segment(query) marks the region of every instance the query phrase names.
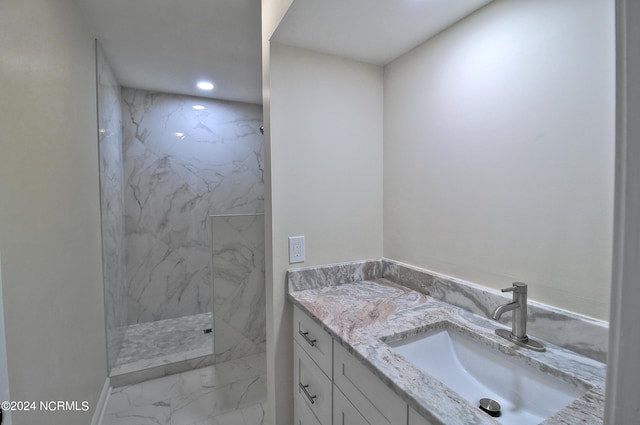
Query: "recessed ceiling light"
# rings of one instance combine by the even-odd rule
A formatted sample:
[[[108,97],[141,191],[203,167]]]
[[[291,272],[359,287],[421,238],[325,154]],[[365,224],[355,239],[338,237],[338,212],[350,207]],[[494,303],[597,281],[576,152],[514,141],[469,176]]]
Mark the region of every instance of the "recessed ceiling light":
[[[175,132],[171,134],[179,138],[184,138],[185,134],[186,133],[179,132]]]
[[[193,105],[193,109],[198,110],[203,110],[206,108],[202,105]]]
[[[204,81],[202,81],[197,83],[197,87],[202,90],[211,90],[215,87],[214,86],[212,83]]]

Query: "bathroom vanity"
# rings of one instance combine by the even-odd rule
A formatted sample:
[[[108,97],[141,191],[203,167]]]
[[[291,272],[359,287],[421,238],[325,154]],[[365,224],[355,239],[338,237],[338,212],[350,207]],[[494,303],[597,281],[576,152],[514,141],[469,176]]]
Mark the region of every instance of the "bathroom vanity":
[[[471,299],[488,311],[506,300],[499,293],[383,259],[371,261],[292,270],[288,274],[289,297],[294,304],[293,343],[294,369],[294,416],[296,425],[466,424],[530,424],[603,423],[605,364],[545,339],[546,351],[536,352],[517,345],[496,335],[494,331],[507,325],[441,300],[457,298],[460,305]],[[554,324],[554,332],[558,335],[562,326],[570,326],[574,335],[591,335],[593,341],[582,348],[586,354],[599,356],[604,348],[596,341],[603,330],[598,323],[557,310],[543,312],[544,306],[534,304],[530,310],[530,317],[546,317],[546,325]],[[502,405],[501,417],[494,418],[480,408],[472,383],[461,382],[453,364],[429,369],[429,361],[449,361],[453,358],[459,359],[481,384],[478,391],[489,391]],[[414,344],[417,349],[417,357],[410,354]],[[541,339],[533,325],[531,333]]]

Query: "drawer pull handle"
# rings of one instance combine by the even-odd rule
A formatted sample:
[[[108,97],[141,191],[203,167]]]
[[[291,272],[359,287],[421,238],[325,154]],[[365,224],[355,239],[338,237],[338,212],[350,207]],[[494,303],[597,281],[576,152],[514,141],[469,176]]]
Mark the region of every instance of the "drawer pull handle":
[[[303,392],[307,398],[308,398],[311,404],[314,404],[315,402],[315,398],[317,398],[317,395],[312,395],[308,392],[307,387],[308,389],[309,385],[303,385],[300,381],[299,383],[299,387]]]
[[[317,340],[315,339],[311,340],[308,336],[309,332],[302,332],[300,329],[298,332],[305,340],[310,346],[314,347]]]

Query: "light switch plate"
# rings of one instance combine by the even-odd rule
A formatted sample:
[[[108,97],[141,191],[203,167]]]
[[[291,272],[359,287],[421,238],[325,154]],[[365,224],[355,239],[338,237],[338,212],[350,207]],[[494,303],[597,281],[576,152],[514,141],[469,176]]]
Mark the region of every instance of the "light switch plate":
[[[289,242],[289,264],[301,263],[305,261],[305,243],[304,236],[294,236],[288,238]]]

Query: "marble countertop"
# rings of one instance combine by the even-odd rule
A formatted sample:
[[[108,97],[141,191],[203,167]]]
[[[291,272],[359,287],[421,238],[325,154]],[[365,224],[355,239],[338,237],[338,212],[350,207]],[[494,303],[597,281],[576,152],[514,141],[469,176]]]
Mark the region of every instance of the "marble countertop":
[[[288,291],[290,299],[328,331],[339,342],[411,406],[431,422],[450,425],[485,424],[499,424],[496,420],[485,414],[435,379],[415,367],[394,351],[384,342],[406,338],[432,328],[453,327],[481,343],[508,355],[530,366],[587,389],[587,393],[542,423],[546,425],[583,423],[598,424],[603,422],[604,404],[605,364],[546,342],[547,351],[539,353],[520,347],[495,335],[494,331],[500,324],[395,283],[384,278],[314,288]]]

